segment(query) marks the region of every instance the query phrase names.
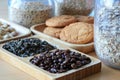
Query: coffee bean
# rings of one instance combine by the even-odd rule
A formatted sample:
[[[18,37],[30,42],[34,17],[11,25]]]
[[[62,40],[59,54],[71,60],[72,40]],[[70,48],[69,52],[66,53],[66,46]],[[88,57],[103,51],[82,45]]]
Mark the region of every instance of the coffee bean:
[[[47,56],[48,58],[52,56],[50,54],[46,54],[46,58]]]
[[[55,73],[58,71],[54,68],[52,68],[51,67],[50,72]]]
[[[77,61],[76,63],[78,67],[81,67],[82,65],[81,61]]]
[[[71,67],[74,69],[78,68],[76,67],[78,66],[74,63],[70,65],[72,66]]]
[[[52,73],[60,73],[68,71],[72,69],[75,69],[80,68],[80,67],[90,63],[91,61],[92,60],[88,57],[84,55],[82,55],[79,53],[74,52],[69,50],[63,50],[55,49],[51,51],[47,51],[43,53],[41,53],[37,58],[36,56],[31,59],[30,62],[35,65],[37,65],[35,66],[39,65],[39,67]]]
[[[23,57],[27,57],[32,56],[38,54],[42,52],[49,51],[53,49],[55,49],[55,47],[51,45],[47,42],[45,41],[41,41],[40,39],[34,38],[29,38],[27,39],[21,39],[9,42],[4,45],[3,44],[3,48],[9,51],[18,56]],[[48,56],[50,55],[46,56],[46,57],[50,57]]]
[[[74,63],[76,61],[75,58],[71,58],[70,62]]]
[[[57,60],[61,63],[62,61],[63,63],[63,59],[61,58]]]

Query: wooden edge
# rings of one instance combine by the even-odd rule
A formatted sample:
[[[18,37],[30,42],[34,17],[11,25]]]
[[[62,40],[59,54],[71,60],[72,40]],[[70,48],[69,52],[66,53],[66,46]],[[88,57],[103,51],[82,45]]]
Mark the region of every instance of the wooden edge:
[[[81,78],[87,77],[87,76],[95,73],[100,71],[101,69],[101,65],[99,64],[101,64],[100,60],[97,59],[91,56],[87,55],[89,57],[93,60],[94,60],[92,65],[92,63],[91,63],[81,68],[76,70],[72,70],[62,74],[57,75],[55,74],[56,75],[51,74],[46,71],[39,68],[31,64],[30,64],[29,60],[24,58],[18,57],[12,53],[9,52],[3,49],[2,50],[2,46],[1,44],[0,53],[0,57],[7,62],[15,66],[16,67],[17,67],[27,73],[39,80],[61,80],[62,77],[62,80],[70,79],[71,80],[79,80]],[[83,76],[75,78],[77,74],[81,74]],[[77,50],[71,49],[72,51],[76,51]],[[94,66],[96,66],[98,67],[95,67],[96,69],[95,71],[94,67]],[[88,72],[86,70],[90,71],[88,75]],[[66,76],[70,76],[71,78],[71,79],[68,77]],[[80,53],[86,55],[86,54],[79,52]],[[33,37],[37,37],[39,36],[35,36]],[[48,41],[49,43],[49,40],[45,40]],[[65,47],[63,46],[62,46],[63,48]],[[94,69],[94,70],[90,70],[93,69]],[[39,39],[41,39],[40,37]],[[59,43],[58,45],[60,45]],[[92,66],[93,68],[91,68]]]
[[[12,55],[13,54],[8,52],[7,54],[6,51],[1,51],[0,49],[0,58],[7,62],[8,63],[23,71],[35,78],[39,80],[54,80],[51,76],[47,75],[41,71],[34,67],[33,66],[32,64],[30,65],[25,62],[29,62],[24,59],[19,57],[18,57],[15,55],[14,54]],[[2,48],[2,50],[3,50],[3,49]]]
[[[99,72],[101,71],[101,63],[99,63],[93,66],[91,66],[85,69],[83,69],[80,71],[78,71],[74,73],[61,77],[56,79],[57,80],[80,80],[84,78]]]
[[[20,39],[21,38],[25,38],[31,36],[31,33],[26,35],[13,38],[12,38],[8,40],[1,41],[0,44],[2,44],[9,41],[14,40]]]
[[[61,41],[61,42],[66,44],[70,46],[70,45],[73,46],[85,46],[94,45],[94,42],[93,42],[86,44],[74,44],[63,41],[53,37],[47,35],[35,29],[35,27],[38,27],[40,25],[44,25],[44,23],[40,23],[42,24],[38,24],[34,25],[30,28],[33,33],[46,36],[50,38],[53,38],[58,41],[58,40]]]
[[[52,38],[53,40],[65,45],[72,48],[80,51],[85,53],[92,52],[94,49],[94,42],[86,44],[72,44],[58,39],[45,34],[35,29],[35,27],[38,27],[40,25],[44,25],[44,23],[40,24],[34,25],[30,28],[31,30],[34,34],[38,34],[40,36],[47,38]]]
[[[4,40],[0,40],[0,44],[11,40],[15,40],[15,39],[27,37],[31,35],[31,31],[28,29],[20,25],[7,21],[3,19],[0,19],[0,22],[5,23],[11,25],[11,28],[12,26],[15,30],[17,26],[18,27],[22,29],[22,32],[24,29],[24,34],[23,32],[20,34],[12,38],[11,38]]]

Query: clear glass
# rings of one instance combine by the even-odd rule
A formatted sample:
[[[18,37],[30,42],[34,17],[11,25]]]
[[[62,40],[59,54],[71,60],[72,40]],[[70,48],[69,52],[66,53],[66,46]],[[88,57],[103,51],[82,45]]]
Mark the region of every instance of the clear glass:
[[[9,20],[11,21],[19,24],[29,28],[30,27],[35,24],[37,24],[45,22],[45,20],[53,16],[52,14],[53,14],[52,4],[51,0],[9,0]]]
[[[120,0],[96,0],[95,3],[95,16],[94,33],[95,49],[98,56],[101,60],[103,62],[109,66],[115,68],[120,69]]]
[[[61,15],[66,15],[64,14],[69,15],[89,15],[94,7],[94,0],[54,0],[55,10],[55,14],[56,16]]]

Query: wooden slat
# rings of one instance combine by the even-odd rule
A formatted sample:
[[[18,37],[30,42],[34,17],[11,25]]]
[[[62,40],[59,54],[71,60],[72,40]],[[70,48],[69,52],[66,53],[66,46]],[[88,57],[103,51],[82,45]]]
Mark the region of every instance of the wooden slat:
[[[91,58],[92,60],[93,61],[89,64],[78,69],[72,70],[69,71],[64,73],[58,74],[53,74],[46,71],[30,63],[29,60],[31,57],[27,58],[22,58],[15,55],[14,54],[7,51],[2,48],[2,44],[0,50],[0,57],[7,62],[18,68],[32,76],[39,80],[79,80],[90,75],[94,74],[98,72],[100,72],[101,68],[101,62],[97,59],[93,57],[87,55],[83,53],[80,54],[83,54]],[[77,51],[62,45],[58,43],[58,44],[55,45],[60,47],[58,48],[62,47],[62,49],[70,49],[74,51],[79,52]],[[50,42],[50,40],[46,39],[46,41]],[[38,37],[37,35],[36,37]],[[40,39],[42,39],[41,37]]]

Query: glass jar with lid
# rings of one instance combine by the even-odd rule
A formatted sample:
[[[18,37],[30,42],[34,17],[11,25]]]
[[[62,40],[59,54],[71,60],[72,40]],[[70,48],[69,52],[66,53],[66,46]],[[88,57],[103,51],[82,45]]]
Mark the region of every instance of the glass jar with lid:
[[[41,23],[45,22],[45,20],[53,16],[53,12],[52,5],[51,1],[47,0],[9,0],[9,20],[11,21],[19,24],[29,28],[30,27],[35,24]]]
[[[96,4],[95,9],[95,19],[94,32],[94,36],[95,46],[96,52],[98,56],[103,62],[109,66],[113,67],[114,68],[120,69],[120,0],[96,0],[95,3]]]

